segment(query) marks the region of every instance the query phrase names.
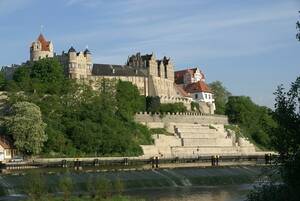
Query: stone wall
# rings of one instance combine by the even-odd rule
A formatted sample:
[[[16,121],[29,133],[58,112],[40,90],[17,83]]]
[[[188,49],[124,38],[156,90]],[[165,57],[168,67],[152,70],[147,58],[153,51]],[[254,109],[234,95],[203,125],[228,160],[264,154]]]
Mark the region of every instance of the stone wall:
[[[178,123],[185,122],[183,123],[211,124],[220,124],[227,125],[228,123],[228,119],[226,116],[220,115],[204,115],[197,113],[182,113],[170,114],[170,113],[162,115],[158,113],[154,114],[144,113],[137,113],[135,116],[135,120],[138,122],[144,123],[146,124],[154,122],[161,122],[165,124],[172,123]]]

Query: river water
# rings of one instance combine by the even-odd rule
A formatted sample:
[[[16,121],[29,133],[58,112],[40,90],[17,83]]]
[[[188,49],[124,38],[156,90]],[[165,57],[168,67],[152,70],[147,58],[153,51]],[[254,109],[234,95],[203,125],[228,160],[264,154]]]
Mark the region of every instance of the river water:
[[[148,201],[244,201],[248,192],[251,189],[251,185],[247,185],[236,185],[222,186],[192,187],[174,188],[170,188],[154,189],[126,192],[126,194],[136,198],[142,198]]]
[[[127,171],[121,171],[93,172],[89,171],[71,172],[70,171],[64,172],[43,172],[48,187],[51,188],[51,192],[58,192],[57,186],[61,178],[67,174],[73,180],[74,186],[74,190],[83,194],[87,193],[85,189],[87,181],[91,178],[95,178],[99,176],[104,177],[113,182],[119,179],[125,184],[125,190],[123,194],[138,198],[142,198],[148,201],[240,201],[245,200],[247,194],[252,187],[251,183],[258,179],[263,173],[262,167],[244,166],[236,167],[204,168],[192,168],[170,169]],[[0,200],[23,200],[15,194],[21,194],[24,186],[24,181],[26,184],[26,176],[22,174],[12,174],[0,175],[0,187],[2,187],[2,196],[0,196]]]

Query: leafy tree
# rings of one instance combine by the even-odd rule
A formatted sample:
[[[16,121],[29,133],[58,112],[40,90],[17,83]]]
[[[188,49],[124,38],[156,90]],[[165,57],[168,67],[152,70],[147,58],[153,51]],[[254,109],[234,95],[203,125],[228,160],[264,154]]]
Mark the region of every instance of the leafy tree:
[[[200,107],[198,102],[193,102],[195,101],[191,102],[191,110],[193,111],[200,112]]]
[[[142,150],[139,144],[152,144],[151,134],[147,128],[135,122],[133,116],[135,112],[142,110],[145,104],[144,97],[140,96],[136,87],[130,83],[114,80],[102,79],[95,84],[96,90],[85,83],[74,80],[64,78],[62,69],[55,60],[47,59],[20,67],[16,72],[12,81],[5,86],[9,91],[9,98],[10,104],[24,101],[31,102],[39,106],[42,113],[42,117],[47,125],[45,132],[48,137],[42,152],[54,156],[69,155],[67,156],[101,155],[137,155],[142,154]],[[42,69],[44,65],[46,69]]]
[[[248,201],[261,201],[271,199],[278,200],[295,201],[299,200],[300,194],[300,139],[299,135],[300,131],[300,77],[298,77],[295,82],[292,83],[290,88],[287,92],[281,84],[274,94],[276,95],[275,104],[274,118],[278,126],[272,130],[272,142],[273,146],[280,155],[279,162],[281,163],[277,167],[280,171],[282,180],[280,184],[266,184],[259,188],[254,189],[248,196]]]
[[[7,119],[6,124],[8,131],[12,136],[15,141],[14,143],[17,148],[22,151],[28,154],[37,154],[41,152],[44,143],[47,139],[47,135],[45,134],[45,130],[46,124],[43,122],[41,113],[40,108],[36,105],[32,103],[26,102],[18,102],[11,106],[10,115]]]
[[[270,136],[274,127],[276,127],[276,124],[273,119],[272,115],[272,111],[266,107],[259,106],[252,102],[251,97],[239,96],[232,96],[228,98],[228,102],[226,105],[226,110],[225,112],[229,119],[230,123],[236,124],[240,126],[242,130],[243,134],[255,141],[258,144],[269,148],[271,147],[270,140]]]
[[[216,109],[215,113],[218,114],[225,114],[225,106],[228,100],[229,96],[231,96],[231,94],[223,85],[220,81],[217,81],[210,83],[209,86],[213,92],[215,101]]]
[[[145,111],[145,98],[142,96],[140,94],[137,87],[130,82],[118,81],[116,88],[117,90],[116,95],[118,111],[118,114],[120,114],[122,118],[126,119],[126,120],[132,117],[133,117],[136,112]]]
[[[184,104],[180,102],[181,103],[170,103],[160,104],[159,111],[161,113],[165,113],[169,112],[171,113],[182,112],[186,112],[187,110],[187,109],[184,105]]]
[[[153,112],[151,113],[157,112],[159,111],[160,103],[160,98],[158,96],[154,97],[149,96],[147,97],[146,98],[146,108],[147,112]]]
[[[5,79],[4,73],[0,70],[0,90],[2,90],[5,85],[6,80]]]

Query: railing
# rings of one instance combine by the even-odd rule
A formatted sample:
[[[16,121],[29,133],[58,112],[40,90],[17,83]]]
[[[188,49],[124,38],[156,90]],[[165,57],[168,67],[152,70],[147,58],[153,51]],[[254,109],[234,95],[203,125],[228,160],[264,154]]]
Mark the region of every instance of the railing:
[[[140,168],[145,169],[158,168],[161,166],[165,168],[168,167],[180,167],[180,165],[190,165],[194,167],[198,165],[210,163],[213,166],[221,166],[225,165],[229,163],[233,165],[238,165],[244,162],[251,162],[255,164],[272,164],[276,162],[277,156],[278,155],[266,154],[264,155],[251,155],[229,156],[224,155],[202,156],[192,157],[186,158],[182,157],[162,158],[157,157],[145,158],[139,158],[121,157],[109,159],[103,158],[97,158],[86,160],[83,158],[73,158],[58,160],[51,161],[47,161],[47,159],[42,159],[45,161],[40,161],[36,162],[34,161],[22,162],[0,163],[0,167],[2,170],[5,169],[11,170],[18,169],[41,168],[73,168],[76,170],[80,170],[86,168],[96,167],[100,169],[113,170],[121,170],[133,168],[138,169]]]

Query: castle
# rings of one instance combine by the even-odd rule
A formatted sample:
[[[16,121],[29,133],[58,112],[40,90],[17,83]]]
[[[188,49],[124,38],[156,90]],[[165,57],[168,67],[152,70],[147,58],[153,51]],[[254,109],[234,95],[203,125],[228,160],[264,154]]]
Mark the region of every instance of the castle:
[[[69,48],[69,50],[60,54],[56,54],[54,51],[54,46],[52,42],[47,40],[41,33],[36,40],[30,45],[30,58],[29,62],[33,62],[45,58],[55,58],[62,64],[66,76],[72,79],[86,80],[93,86],[100,80],[104,78],[111,79],[117,79],[130,82],[137,86],[140,94],[147,96],[159,96],[161,103],[174,103],[181,102],[190,110],[192,101],[196,101],[200,103],[201,111],[203,113],[213,114],[215,109],[214,102],[212,98],[212,93],[209,88],[205,83],[204,74],[197,69],[189,69],[182,71],[174,72],[174,66],[171,58],[165,56],[161,59],[156,58],[154,53],[144,55],[137,53],[129,57],[124,65],[102,64],[93,63],[92,53],[87,48],[83,51],[76,51],[74,47]],[[7,75],[13,74],[7,70]],[[178,79],[182,80],[182,83],[178,83]],[[211,99],[204,99],[208,95]],[[10,69],[11,71],[18,66]],[[204,89],[208,89],[205,91],[201,91]],[[180,75],[184,77],[177,77]]]

